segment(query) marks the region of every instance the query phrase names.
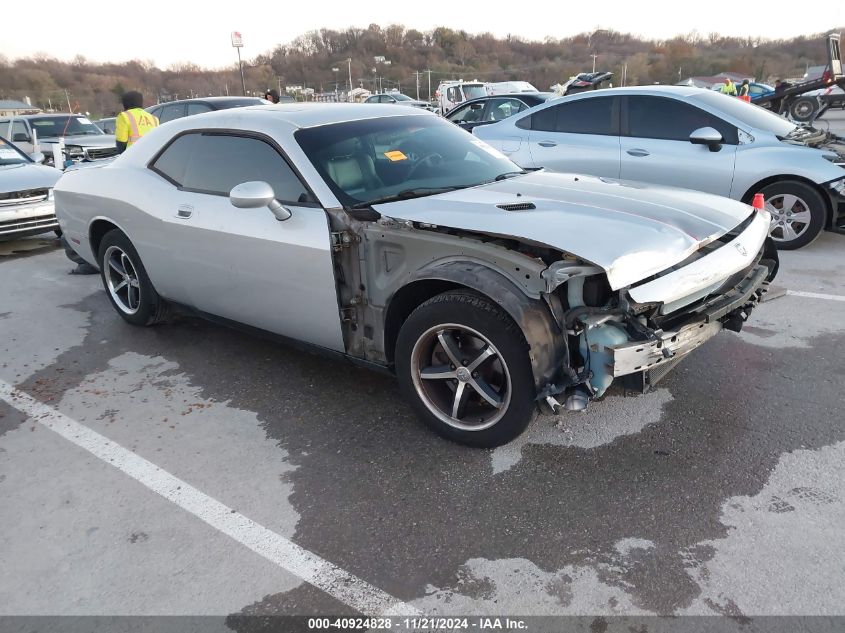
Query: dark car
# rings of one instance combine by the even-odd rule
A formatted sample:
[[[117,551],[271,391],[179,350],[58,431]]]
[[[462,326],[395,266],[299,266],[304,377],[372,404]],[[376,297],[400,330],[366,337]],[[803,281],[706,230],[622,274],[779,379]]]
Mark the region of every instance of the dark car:
[[[271,103],[263,98],[240,96],[221,96],[217,97],[211,97],[181,100],[162,103],[154,106],[147,107],[146,110],[158,118],[161,123],[180,118],[217,110],[258,105],[267,105]]]
[[[552,92],[537,92],[535,93],[523,93],[489,96],[473,99],[459,105],[445,115],[446,119],[469,131],[478,126],[497,122],[527,109],[545,102],[557,96]]]

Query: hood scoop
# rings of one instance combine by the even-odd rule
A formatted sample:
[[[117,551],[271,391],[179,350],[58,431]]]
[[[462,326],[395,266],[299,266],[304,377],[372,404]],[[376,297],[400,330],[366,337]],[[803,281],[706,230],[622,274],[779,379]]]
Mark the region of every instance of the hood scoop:
[[[533,202],[521,202],[519,203],[507,203],[495,205],[500,209],[508,211],[522,211],[533,210],[537,208]]]

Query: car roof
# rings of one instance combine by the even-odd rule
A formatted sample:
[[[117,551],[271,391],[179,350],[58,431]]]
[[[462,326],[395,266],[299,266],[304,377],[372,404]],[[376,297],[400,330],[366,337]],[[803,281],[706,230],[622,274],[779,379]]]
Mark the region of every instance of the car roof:
[[[604,96],[610,94],[661,95],[670,95],[678,97],[687,97],[696,95],[706,91],[706,89],[699,88],[692,86],[654,85],[647,85],[645,86],[634,86],[607,88],[595,90],[588,90],[575,93],[571,95],[566,96],[570,98],[587,96],[600,94]]]
[[[208,117],[242,116],[264,116],[283,121],[297,128],[313,127],[335,123],[372,119],[388,116],[437,116],[426,110],[390,104],[322,103],[317,102],[250,106],[233,110],[224,110],[213,113],[207,113],[197,116]]]
[[[222,103],[235,101],[254,100],[258,102],[264,100],[260,97],[246,96],[233,96],[217,96],[201,97],[168,101],[157,104],[153,104],[146,107],[154,107],[162,105],[178,104],[195,102]]]
[[[24,115],[16,115],[11,118],[20,119],[25,119],[29,120],[33,119],[46,118],[69,116],[85,117],[86,115],[78,113],[53,112],[55,113],[44,113]]]

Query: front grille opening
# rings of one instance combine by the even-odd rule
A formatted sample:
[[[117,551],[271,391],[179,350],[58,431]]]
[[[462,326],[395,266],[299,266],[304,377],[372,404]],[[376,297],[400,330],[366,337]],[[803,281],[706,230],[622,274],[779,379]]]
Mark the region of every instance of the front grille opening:
[[[16,204],[40,200],[46,199],[49,192],[49,188],[39,188],[35,189],[24,190],[0,193],[0,204]]]

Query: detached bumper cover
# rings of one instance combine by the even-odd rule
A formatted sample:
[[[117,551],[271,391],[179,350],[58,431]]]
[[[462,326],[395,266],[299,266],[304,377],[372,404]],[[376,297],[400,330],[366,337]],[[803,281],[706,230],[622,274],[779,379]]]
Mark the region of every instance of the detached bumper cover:
[[[608,348],[613,360],[612,370],[615,377],[646,371],[665,363],[674,363],[715,335],[723,328],[722,319],[734,312],[744,310],[749,311],[758,303],[763,291],[769,271],[768,266],[758,265],[753,268],[745,278],[730,291],[701,306],[695,315],[689,320],[673,331],[663,332],[654,340],[628,343]]]

